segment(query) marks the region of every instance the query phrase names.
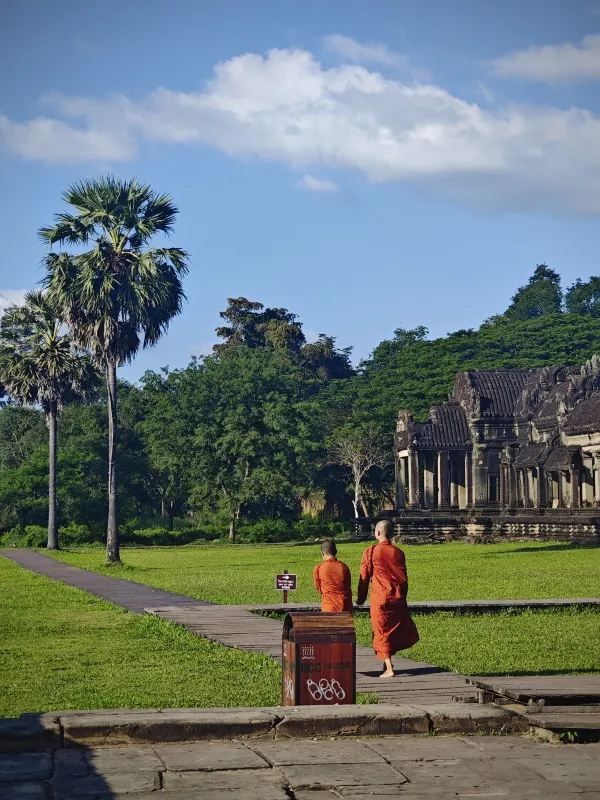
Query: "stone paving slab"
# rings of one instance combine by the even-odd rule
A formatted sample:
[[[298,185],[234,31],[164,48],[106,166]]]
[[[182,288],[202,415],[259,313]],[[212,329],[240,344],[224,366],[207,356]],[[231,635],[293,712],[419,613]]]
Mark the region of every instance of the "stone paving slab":
[[[120,800],[126,798],[141,800],[199,800],[333,800],[342,797],[373,800],[377,797],[461,799],[560,800],[600,800],[600,745],[566,745],[546,744],[515,736],[402,736],[388,737],[361,737],[349,739],[200,741],[184,744],[160,744],[123,747],[94,747],[68,748],[48,754],[9,755],[0,760],[0,800]]]
[[[259,754],[263,752],[262,745],[256,752],[245,743],[233,741],[207,741],[182,744],[175,744],[155,745],[154,752],[167,770],[180,772],[187,771],[211,771],[226,770],[266,769],[272,766],[270,762]]]
[[[254,749],[263,756],[274,766],[325,764],[368,764],[385,763],[386,759],[371,746],[363,741],[356,741],[348,739],[333,739],[324,740],[315,740],[289,741],[281,740],[260,742],[253,745]]]

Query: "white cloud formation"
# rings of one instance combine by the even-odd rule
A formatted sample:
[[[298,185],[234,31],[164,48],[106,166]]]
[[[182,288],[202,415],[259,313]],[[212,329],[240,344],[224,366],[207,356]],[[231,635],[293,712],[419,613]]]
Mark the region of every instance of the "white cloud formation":
[[[408,61],[405,56],[391,49],[383,43],[362,43],[350,37],[338,34],[334,34],[324,37],[323,41],[327,50],[355,63],[374,63],[389,66],[407,66]]]
[[[305,174],[299,181],[299,185],[310,191],[321,193],[329,193],[336,192],[338,188],[337,184],[330,180],[317,178],[309,174]]]
[[[374,182],[405,182],[476,207],[600,214],[600,118],[588,110],[514,106],[485,109],[432,84],[402,82],[350,63],[325,69],[308,51],[272,50],[265,55],[247,53],[216,65],[213,79],[197,92],[178,92],[163,87],[138,100],[119,95],[102,100],[59,96],[52,97],[53,117],[20,122],[0,118],[0,144],[22,157],[49,162],[107,162],[131,159],[143,141],[211,146],[234,156],[250,156],[282,162],[297,168],[351,169]]]
[[[24,301],[24,297],[28,290],[21,289],[17,290],[11,289],[0,289],[0,317],[6,310],[6,309],[12,305],[21,305]]]
[[[492,62],[494,70],[498,75],[550,82],[558,82],[587,80],[600,78],[600,34],[585,36],[577,45],[569,42],[559,44],[533,47],[505,55]]]

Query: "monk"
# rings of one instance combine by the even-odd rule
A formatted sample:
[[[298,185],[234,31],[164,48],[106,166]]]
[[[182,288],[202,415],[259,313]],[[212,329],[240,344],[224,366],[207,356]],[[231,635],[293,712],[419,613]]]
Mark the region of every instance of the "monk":
[[[313,584],[321,596],[321,611],[336,613],[347,611],[352,611],[352,596],[350,571],[347,565],[337,559],[337,548],[335,542],[331,540],[324,540],[321,545],[322,562],[316,565],[313,571]]]
[[[370,613],[373,630],[373,646],[377,657],[384,662],[384,669],[380,677],[389,678],[395,675],[391,658],[397,651],[411,647],[419,640],[419,634],[407,608],[408,583],[404,552],[393,544],[393,527],[391,521],[384,520],[377,523],[375,530],[376,545],[368,548],[363,555],[361,566],[357,600],[358,606],[365,602],[370,584],[371,588]]]

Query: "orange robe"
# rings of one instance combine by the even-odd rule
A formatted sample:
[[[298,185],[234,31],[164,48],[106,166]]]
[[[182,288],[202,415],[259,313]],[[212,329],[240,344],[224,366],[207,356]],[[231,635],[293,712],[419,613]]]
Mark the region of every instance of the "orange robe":
[[[370,582],[371,588],[370,613],[373,630],[373,646],[378,659],[390,658],[396,652],[413,646],[419,639],[419,634],[407,608],[408,583],[404,552],[390,542],[381,542],[366,550],[362,558],[357,603],[365,603]]]
[[[322,599],[320,611],[337,613],[345,611],[352,611],[352,596],[350,571],[347,565],[335,558],[330,558],[316,565],[313,571],[313,582]]]

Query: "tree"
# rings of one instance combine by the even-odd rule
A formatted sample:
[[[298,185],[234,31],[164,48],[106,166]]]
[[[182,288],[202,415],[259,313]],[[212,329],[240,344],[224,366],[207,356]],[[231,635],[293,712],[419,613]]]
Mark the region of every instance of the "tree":
[[[161,516],[168,519],[168,529],[173,530],[175,516],[181,514],[186,507],[192,486],[192,468],[195,429],[202,412],[197,410],[196,388],[201,369],[195,360],[187,369],[170,372],[166,369],[160,374],[148,372],[142,377],[142,388],[136,403],[139,413],[137,427],[142,435],[154,474],[161,505]]]
[[[195,498],[214,507],[224,507],[229,521],[229,537],[235,539],[238,522],[243,515],[281,516],[295,513],[298,501],[298,488],[305,479],[313,448],[318,446],[311,435],[311,419],[304,401],[309,386],[301,370],[286,352],[264,348],[251,349],[245,346],[238,346],[224,354],[205,359],[197,377],[196,397],[198,416],[194,446]]]
[[[37,409],[10,403],[0,409],[0,471],[17,468],[27,460],[35,450],[42,446],[47,439],[48,433],[44,423],[43,414]]]
[[[584,315],[590,315],[594,317],[600,317],[600,277],[592,276],[587,283],[578,278],[575,283],[568,288],[565,295],[565,305],[568,313]]]
[[[364,516],[368,515],[362,496],[362,487],[364,479],[370,471],[377,467],[383,469],[391,463],[392,459],[391,449],[374,424],[355,422],[351,420],[331,433],[329,444],[330,458],[331,462],[348,468],[352,472],[353,488],[353,502],[355,517],[359,517],[361,506]]]
[[[297,316],[283,308],[265,308],[263,304],[243,297],[228,298],[228,307],[219,315],[229,324],[216,328],[216,334],[225,341],[214,346],[215,353],[222,353],[241,344],[251,348],[262,347],[269,345],[277,349],[285,349],[296,354],[305,342],[301,324],[297,322]]]
[[[56,215],[55,225],[40,230],[41,237],[50,244],[70,245],[77,248],[75,252],[50,253],[46,259],[47,276],[45,282],[51,297],[59,306],[77,342],[91,351],[97,363],[105,372],[108,392],[108,489],[107,562],[120,562],[117,487],[117,367],[132,360],[139,348],[154,345],[181,309],[184,296],[181,278],[187,271],[187,255],[181,248],[149,247],[150,240],[157,234],[170,234],[178,211],[171,198],[133,180],[124,181],[113,177],[102,177],[70,186],[63,198],[74,210]],[[78,249],[93,242],[92,248],[83,252]]]
[[[525,320],[560,312],[562,305],[562,292],[560,284],[560,275],[545,264],[539,264],[526,285],[519,288],[513,297],[510,305],[506,312],[506,318],[513,320]]]
[[[98,376],[88,356],[76,346],[71,336],[62,330],[62,323],[56,307],[43,292],[28,292],[23,306],[12,306],[5,312],[0,323],[0,375],[6,389],[13,398],[21,403],[41,405],[45,415],[49,433],[48,512],[48,549],[58,549],[57,494],[57,468],[58,420],[61,409],[67,403],[82,398],[93,390]]]

